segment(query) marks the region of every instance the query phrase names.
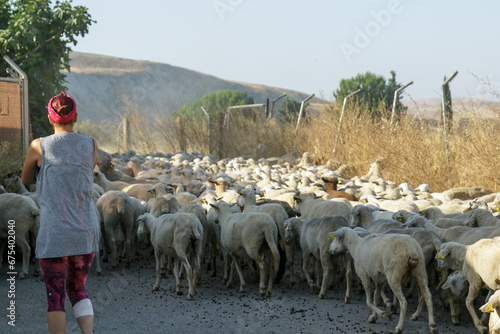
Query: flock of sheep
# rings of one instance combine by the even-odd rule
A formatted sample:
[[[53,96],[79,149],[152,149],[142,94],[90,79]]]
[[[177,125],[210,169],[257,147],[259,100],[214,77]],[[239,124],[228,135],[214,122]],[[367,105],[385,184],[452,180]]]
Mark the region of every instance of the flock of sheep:
[[[156,260],[156,279],[152,290],[159,290],[161,271],[167,269],[173,271],[177,294],[183,294],[181,279],[186,278],[188,287],[187,299],[193,299],[197,283],[202,277],[202,263],[213,276],[220,275],[223,283],[231,289],[235,268],[239,277],[239,292],[245,292],[248,270],[258,274],[260,295],[270,297],[274,285],[284,280],[293,288],[303,276],[311,289],[322,299],[329,289],[344,283],[346,287],[345,302],[350,303],[352,285],[365,291],[367,305],[371,311],[367,322],[375,322],[378,317],[389,320],[399,307],[399,320],[394,333],[402,333],[409,299],[416,292],[418,306],[411,319],[418,319],[426,307],[430,332],[438,333],[433,311],[436,306],[449,308],[452,323],[459,326],[464,298],[466,307],[480,333],[500,333],[500,256],[500,221],[497,215],[500,195],[482,188],[458,188],[434,194],[426,183],[413,189],[408,183],[398,185],[383,179],[380,159],[371,164],[367,176],[347,178],[344,165],[335,170],[325,165],[313,165],[307,152],[300,160],[289,157],[265,159],[239,158],[218,160],[209,155],[180,153],[139,156],[133,152],[111,155],[100,150],[98,166],[94,172],[94,197],[102,231],[102,254],[96,256],[97,273],[101,273],[101,260],[110,261],[112,270],[117,268],[121,256],[128,267],[137,255],[139,245],[150,248]],[[15,221],[16,249],[23,257],[19,279],[28,275],[31,252],[37,234],[39,210],[35,193],[21,184],[19,176],[2,180],[0,188],[0,250],[2,254],[8,238],[8,221]],[[483,288],[489,292],[480,309],[484,315],[479,318],[473,303]],[[216,273],[219,260],[223,263],[223,274]],[[431,290],[438,292],[438,297],[432,299]],[[402,289],[408,285],[407,296]],[[386,295],[392,292],[393,300]],[[36,267],[33,274],[40,274]]]

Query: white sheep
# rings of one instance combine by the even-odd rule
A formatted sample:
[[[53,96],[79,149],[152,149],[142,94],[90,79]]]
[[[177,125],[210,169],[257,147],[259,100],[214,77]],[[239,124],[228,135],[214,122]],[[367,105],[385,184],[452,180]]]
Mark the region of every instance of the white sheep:
[[[176,291],[178,295],[182,294],[182,286],[180,282],[179,269],[179,265],[182,264],[186,270],[189,290],[187,299],[193,299],[196,285],[196,274],[199,270],[200,265],[201,245],[203,234],[203,229],[199,220],[194,214],[187,213],[166,214],[156,218],[148,212],[138,217],[139,226],[137,232],[139,236],[144,235],[149,232],[151,236],[151,242],[155,250],[156,270],[156,281],[152,291],[159,291],[160,279],[161,258],[163,254],[174,258],[174,274],[176,281]]]
[[[489,323],[488,328],[489,326],[489,334],[500,334],[500,290],[496,290],[489,298],[486,303],[480,307],[480,311],[486,313],[490,313]]]
[[[7,243],[10,251],[11,249],[12,241],[15,241],[16,252],[22,253],[22,269],[18,276],[19,280],[25,278],[28,273],[31,250],[29,240],[35,240],[38,234],[39,224],[39,217],[40,211],[33,200],[30,197],[12,193],[0,194],[0,254],[3,254],[4,247]],[[35,277],[39,272],[38,267],[34,272]],[[0,257],[0,269],[3,260]],[[14,235],[15,239],[9,237]]]
[[[318,296],[321,300],[325,295],[331,280],[334,280],[336,259],[329,251],[331,241],[328,236],[328,232],[335,231],[342,227],[348,227],[348,222],[343,216],[326,216],[319,218],[303,219],[291,218],[285,222],[285,242],[289,244],[299,238],[299,240],[302,251],[302,269],[308,284],[313,292],[318,293],[319,280],[321,276],[320,271],[322,268],[323,276]],[[350,303],[351,278],[350,259],[347,253],[342,256],[344,256],[343,261],[346,271],[346,280],[347,286],[345,298],[346,303]],[[316,285],[309,275],[308,265],[311,257],[317,261],[316,272]]]
[[[483,286],[494,292],[500,288],[500,273],[498,269],[500,266],[500,259],[497,254],[500,247],[500,237],[490,239],[482,239],[470,245],[465,245],[457,243],[446,243],[442,245],[442,249],[436,256],[439,266],[455,269],[460,266],[460,262],[462,262],[462,273],[469,283],[469,288],[466,300],[466,306],[473,319],[475,325],[480,333],[487,333],[487,329],[483,326],[482,322],[478,317],[473,307],[473,303]]]
[[[317,199],[313,193],[308,192],[304,193],[300,192],[293,197],[296,202],[295,210],[297,215],[303,218],[311,218],[322,217],[332,215],[344,216],[349,222],[351,214],[351,209],[345,204],[340,202]]]
[[[232,266],[234,265],[238,272],[240,280],[240,285],[239,292],[244,292],[246,284],[239,262],[241,258],[249,257],[257,263],[260,270],[260,278],[259,289],[261,296],[271,296],[273,281],[279,268],[280,257],[277,245],[278,239],[278,229],[272,218],[268,214],[256,212],[233,214],[229,204],[221,201],[216,204],[211,205],[215,208],[216,216],[216,221],[221,225],[221,243],[228,253],[232,258]],[[266,254],[270,252],[272,255],[271,265],[269,269],[268,287],[266,292]],[[227,284],[229,288],[232,284],[233,269],[231,270]]]
[[[461,270],[456,270],[449,274],[445,283],[440,288],[445,291],[446,298],[450,309],[452,321],[454,325],[459,325],[462,311],[462,305],[468,291],[469,285],[463,274]]]
[[[244,213],[251,212],[261,212],[269,214],[273,219],[278,229],[280,239],[284,239],[285,231],[284,222],[288,219],[288,215],[284,208],[279,204],[275,203],[271,203],[256,205],[256,196],[254,190],[247,188],[245,188],[238,191],[239,196],[238,202]],[[285,245],[285,254],[282,254],[280,258],[280,267],[276,279],[279,283],[285,269],[290,270],[290,286],[293,287],[296,282],[295,275],[293,271],[293,259],[291,253],[291,245]],[[278,247],[282,249],[278,243]]]
[[[500,227],[500,220],[496,217],[488,210],[484,209],[476,208],[469,213],[469,218],[465,221],[464,225],[471,227],[483,227],[487,226]]]
[[[427,274],[425,269],[424,256],[421,249],[416,240],[407,235],[385,234],[373,234],[362,238],[349,227],[344,227],[336,231],[330,233],[332,240],[330,247],[330,253],[337,254],[347,251],[353,258],[356,272],[362,282],[366,294],[367,306],[374,311],[367,321],[375,322],[378,316],[390,321],[388,314],[379,309],[377,305],[380,301],[381,290],[387,283],[396,296],[400,305],[400,315],[398,324],[395,329],[395,333],[401,333],[404,328],[404,320],[407,308],[407,302],[404,296],[401,285],[402,281],[407,279],[410,275],[414,277],[427,306],[430,332],[437,333],[436,325],[433,312],[432,297],[428,288]],[[411,318],[415,320],[420,315],[421,309],[420,306]],[[376,286],[375,296],[373,291],[372,281]]]
[[[108,191],[100,197],[96,204],[99,214],[99,219],[101,227],[101,233],[105,247],[105,254],[107,251],[111,253],[111,270],[115,270],[118,264],[117,239],[123,239],[127,266],[129,268],[132,260],[132,247],[134,236],[134,215],[136,208],[129,195],[120,191]],[[99,265],[97,273],[100,274]]]
[[[367,206],[361,205],[357,205],[352,209],[349,224],[352,228],[360,227],[373,233],[381,233],[388,229],[397,228],[401,228],[401,223],[393,219],[374,219],[371,208]],[[393,214],[391,211],[391,215]]]
[[[474,243],[481,239],[488,238],[492,238],[500,236],[500,228],[494,227],[483,227],[471,228],[463,226],[458,226],[447,228],[448,229],[439,228],[423,217],[419,216],[413,216],[402,226],[407,227],[425,227],[435,232],[445,242],[453,241],[465,245],[469,245]]]
[[[108,180],[104,174],[98,171],[94,171],[94,182],[104,189],[104,191],[117,190],[121,190],[126,187],[130,186],[130,184],[126,182],[122,181],[112,181]]]

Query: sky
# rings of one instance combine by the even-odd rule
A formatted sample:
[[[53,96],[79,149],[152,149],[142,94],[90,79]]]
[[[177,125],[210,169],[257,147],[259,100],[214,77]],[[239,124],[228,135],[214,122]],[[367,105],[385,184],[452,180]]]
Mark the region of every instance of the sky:
[[[77,38],[78,44],[71,48],[75,51],[169,64],[230,80],[295,90],[333,100],[333,93],[339,86],[340,81],[368,71],[389,79],[391,70],[396,72],[396,80],[403,85],[413,81],[404,91],[403,99],[440,98],[442,81],[458,70],[457,76],[450,82],[451,96],[499,101],[495,93],[500,86],[500,36],[500,1],[404,0],[359,0],[353,1],[321,0],[107,0],[73,0],[72,5],[85,5],[94,21],[87,35]]]

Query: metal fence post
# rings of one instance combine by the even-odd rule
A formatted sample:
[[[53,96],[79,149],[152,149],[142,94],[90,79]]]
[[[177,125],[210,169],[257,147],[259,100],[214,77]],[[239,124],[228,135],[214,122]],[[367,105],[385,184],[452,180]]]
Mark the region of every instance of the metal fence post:
[[[297,134],[299,125],[300,123],[303,112],[304,107],[305,103],[315,96],[315,94],[311,94],[311,95],[306,98],[306,99],[301,102],[301,105],[297,122],[296,129],[295,133]]]
[[[357,90],[347,95],[344,99],[340,117],[339,122],[338,131],[337,129],[337,134],[333,150],[333,154],[335,154],[339,136],[343,120],[343,117],[346,104],[348,98],[360,92],[362,90],[360,89]]]
[[[448,79],[441,84],[442,100],[443,127],[445,146],[446,161],[447,169],[448,186],[450,182],[450,176],[449,157],[449,152],[447,134],[447,130],[445,106],[445,99],[444,94],[445,86],[449,84],[449,83],[458,73],[458,71],[455,71]]]

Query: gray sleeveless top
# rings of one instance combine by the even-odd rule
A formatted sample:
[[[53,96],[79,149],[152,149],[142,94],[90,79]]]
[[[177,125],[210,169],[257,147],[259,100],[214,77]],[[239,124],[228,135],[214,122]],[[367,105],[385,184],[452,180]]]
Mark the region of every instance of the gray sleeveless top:
[[[85,137],[75,133],[55,134],[41,138],[42,163],[37,176],[36,189],[37,196],[40,207],[40,227],[36,243],[36,258],[50,258],[84,254],[88,254],[97,251],[100,235],[100,231],[96,207],[92,199],[93,183],[94,144],[91,138]]]

